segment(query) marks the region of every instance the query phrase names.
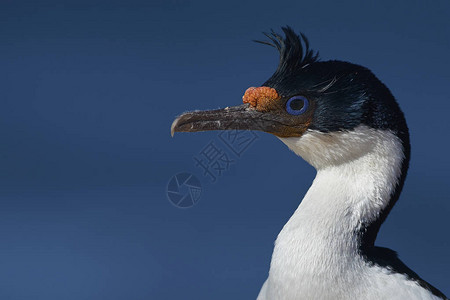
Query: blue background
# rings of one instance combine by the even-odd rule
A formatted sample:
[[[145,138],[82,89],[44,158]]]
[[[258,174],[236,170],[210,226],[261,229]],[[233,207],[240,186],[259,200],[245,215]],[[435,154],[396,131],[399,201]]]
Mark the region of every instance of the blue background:
[[[412,162],[404,193],[380,232],[378,244],[397,250],[405,263],[443,292],[450,296],[449,171],[449,130],[450,2],[445,0],[427,1],[379,1],[375,4],[364,4],[359,1],[253,1],[108,1],[2,1],[0,7],[0,299],[254,299],[267,276],[274,239],[299,203],[314,177],[314,170],[273,136],[259,132],[258,139],[215,184],[195,166],[193,158],[211,141],[217,142],[217,133],[178,134],[172,139],[168,131],[175,115],[187,110],[214,108],[240,104],[246,87],[262,84],[276,68],[278,56],[274,49],[250,42],[263,37],[260,32],[288,24],[306,34],[323,59],[346,60],[369,67],[393,91],[405,113],[412,133]],[[167,201],[166,186],[171,176],[184,171],[193,173],[202,181],[203,193],[198,205],[188,209],[178,209]]]

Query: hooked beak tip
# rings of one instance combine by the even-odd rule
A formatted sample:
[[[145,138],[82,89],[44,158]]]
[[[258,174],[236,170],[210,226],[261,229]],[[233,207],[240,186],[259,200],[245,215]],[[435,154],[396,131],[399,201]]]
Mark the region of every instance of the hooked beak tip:
[[[175,129],[181,116],[178,116],[173,122],[171,126],[171,137],[174,137]]]

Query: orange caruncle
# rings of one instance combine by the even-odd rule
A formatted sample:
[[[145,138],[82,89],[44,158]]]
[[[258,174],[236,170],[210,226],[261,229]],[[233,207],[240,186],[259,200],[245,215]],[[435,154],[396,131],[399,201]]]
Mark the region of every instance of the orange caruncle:
[[[246,90],[243,99],[243,103],[248,103],[259,111],[268,111],[271,106],[273,106],[273,101],[278,100],[281,98],[275,89],[268,87],[263,86],[261,87],[251,87]]]

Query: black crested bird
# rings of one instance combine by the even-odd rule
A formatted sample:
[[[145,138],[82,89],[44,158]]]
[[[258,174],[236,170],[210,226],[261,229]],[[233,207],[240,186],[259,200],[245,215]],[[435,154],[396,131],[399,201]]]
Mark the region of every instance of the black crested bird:
[[[274,32],[266,34],[270,41],[257,41],[277,48],[280,54],[280,61],[277,70],[261,87],[250,87],[243,95],[243,105],[217,110],[188,112],[181,115],[172,124],[171,132],[192,132],[212,130],[258,130],[274,134],[292,150],[317,169],[316,178],[298,208],[277,237],[272,258],[269,275],[259,294],[258,299],[447,299],[441,292],[422,279],[402,262],[394,251],[373,245],[380,227],[398,199],[404,183],[410,158],[410,146],[408,128],[402,111],[388,88],[365,67],[341,61],[319,61],[317,53],[310,49],[307,38],[303,34],[297,35],[290,27],[283,27],[284,37]]]

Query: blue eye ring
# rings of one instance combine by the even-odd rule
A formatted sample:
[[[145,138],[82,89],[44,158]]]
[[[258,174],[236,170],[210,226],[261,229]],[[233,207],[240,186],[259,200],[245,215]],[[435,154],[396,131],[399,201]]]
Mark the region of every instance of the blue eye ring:
[[[308,109],[309,103],[309,102],[306,97],[302,96],[294,96],[289,99],[286,104],[286,110],[289,114],[294,115],[298,115],[302,114]],[[300,105],[303,103],[303,106]]]

